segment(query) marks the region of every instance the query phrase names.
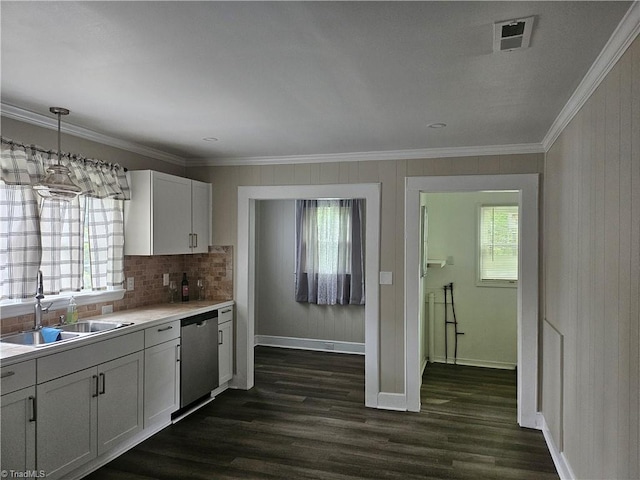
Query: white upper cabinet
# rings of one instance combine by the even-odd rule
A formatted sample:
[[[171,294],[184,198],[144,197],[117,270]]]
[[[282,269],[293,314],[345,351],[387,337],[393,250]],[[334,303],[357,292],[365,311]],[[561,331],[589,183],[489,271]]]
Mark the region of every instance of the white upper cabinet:
[[[125,202],[125,255],[164,255],[171,254],[204,253],[208,252],[211,216],[211,185],[201,182],[150,170],[128,171],[128,179],[131,190],[131,200]]]

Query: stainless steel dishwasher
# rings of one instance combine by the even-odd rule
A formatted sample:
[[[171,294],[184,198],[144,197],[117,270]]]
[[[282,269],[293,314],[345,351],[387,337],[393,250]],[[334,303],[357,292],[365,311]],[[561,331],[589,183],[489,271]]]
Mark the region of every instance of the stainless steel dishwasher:
[[[183,408],[197,401],[219,386],[218,381],[218,327],[217,322],[218,312],[215,310],[210,312],[194,315],[181,320],[181,392],[180,407]]]

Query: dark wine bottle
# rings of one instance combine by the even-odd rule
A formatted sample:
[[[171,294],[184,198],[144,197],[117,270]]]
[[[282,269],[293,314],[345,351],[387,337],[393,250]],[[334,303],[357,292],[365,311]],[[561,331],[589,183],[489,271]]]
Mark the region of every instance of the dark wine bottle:
[[[183,272],[182,285],[182,302],[186,302],[189,301],[189,283],[187,279],[187,274]]]

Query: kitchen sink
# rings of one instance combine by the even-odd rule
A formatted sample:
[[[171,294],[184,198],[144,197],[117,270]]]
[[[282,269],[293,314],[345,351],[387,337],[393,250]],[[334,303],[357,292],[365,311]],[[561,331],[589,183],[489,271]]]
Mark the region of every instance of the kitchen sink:
[[[65,332],[61,332],[58,340],[51,342],[45,342],[41,331],[29,331],[11,335],[6,337],[0,338],[0,342],[13,344],[39,347],[56,343],[78,337],[79,333]]]
[[[61,325],[57,327],[65,332],[90,333],[94,333],[111,330],[133,324],[131,323],[103,321],[94,321],[88,320],[71,324]]]

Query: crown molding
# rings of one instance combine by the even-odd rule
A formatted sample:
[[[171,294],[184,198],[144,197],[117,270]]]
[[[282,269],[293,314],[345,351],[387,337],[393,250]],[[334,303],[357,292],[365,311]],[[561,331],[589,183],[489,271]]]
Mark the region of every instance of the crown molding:
[[[632,4],[587,73],[557,117],[542,141],[545,151],[549,150],[565,128],[591,96],[597,88],[621,57],[640,32],[640,1],[635,0]]]
[[[263,165],[347,162],[421,159],[498,155],[544,153],[545,151],[542,145],[538,143],[522,144],[483,146],[420,149],[406,150],[380,151],[327,154],[283,156],[248,157],[210,158],[193,158],[188,160],[188,167],[217,166]]]
[[[88,140],[107,145],[183,167],[187,165],[186,161],[184,158],[132,142],[105,135],[88,129],[63,122],[60,129],[64,133]],[[0,106],[2,116],[48,129],[57,130],[57,121],[55,118],[26,110],[9,104],[1,103]]]

